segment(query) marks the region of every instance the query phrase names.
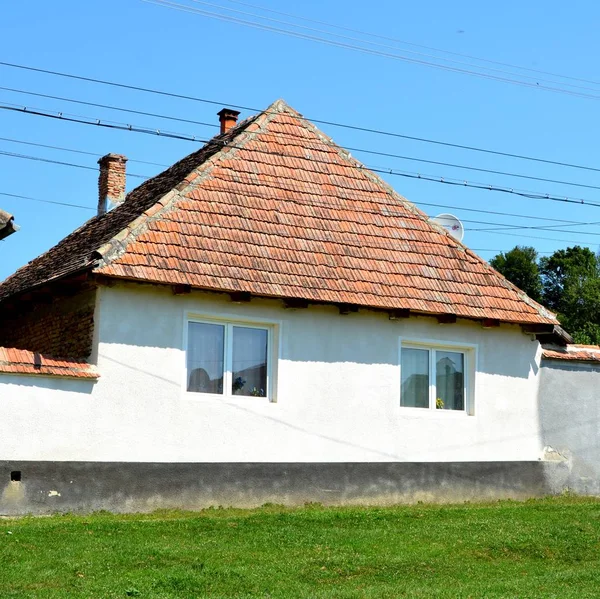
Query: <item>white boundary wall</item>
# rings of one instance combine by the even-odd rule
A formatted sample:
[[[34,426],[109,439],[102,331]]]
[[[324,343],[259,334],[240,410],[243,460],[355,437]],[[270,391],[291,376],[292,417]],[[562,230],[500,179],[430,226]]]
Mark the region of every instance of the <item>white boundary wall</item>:
[[[535,460],[542,456],[537,395],[541,348],[515,324],[484,330],[479,323],[460,320],[455,324],[439,325],[435,318],[419,317],[390,321],[385,313],[362,310],[342,317],[335,306],[285,310],[281,301],[253,299],[250,303],[235,304],[225,295],[196,292],[175,297],[169,289],[124,283],[98,291],[94,356],[102,378],[95,382],[0,374],[0,459],[157,462],[269,462],[486,461]],[[277,344],[276,402],[250,397],[200,397],[184,392],[185,370],[184,333],[187,314],[275,323]],[[399,339],[414,341],[430,340],[473,347],[475,369],[472,414],[402,408],[399,404],[400,388]]]

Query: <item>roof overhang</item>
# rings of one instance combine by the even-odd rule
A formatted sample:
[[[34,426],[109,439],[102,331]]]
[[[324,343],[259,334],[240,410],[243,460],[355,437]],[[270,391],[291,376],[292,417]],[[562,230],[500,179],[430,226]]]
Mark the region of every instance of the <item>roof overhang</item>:
[[[559,325],[547,324],[527,324],[521,326],[524,333],[534,335],[541,344],[555,344],[561,346],[566,346],[574,342],[573,338],[561,327]]]

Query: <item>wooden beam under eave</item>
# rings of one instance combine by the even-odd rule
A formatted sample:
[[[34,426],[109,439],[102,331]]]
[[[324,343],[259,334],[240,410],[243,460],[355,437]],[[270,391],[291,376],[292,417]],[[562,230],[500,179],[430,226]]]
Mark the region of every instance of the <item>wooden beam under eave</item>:
[[[307,309],[309,304],[308,300],[296,298],[287,298],[283,300],[284,308],[287,309]]]
[[[233,292],[229,293],[231,301],[235,303],[247,303],[251,301],[251,293],[242,291],[240,292]]]
[[[500,326],[500,320],[498,319],[493,319],[487,318],[489,319],[483,319],[482,322],[482,327],[485,329],[495,328]]]
[[[410,309],[395,309],[397,310],[392,310],[388,312],[389,318],[389,320],[394,320],[405,319],[410,317]]]
[[[457,322],[457,316],[454,314],[441,314],[437,316],[437,319],[439,324],[453,324]]]
[[[522,324],[521,327],[522,331],[527,334],[550,334],[554,332],[555,325],[551,324],[541,323],[534,323],[530,324]]]
[[[359,307],[357,305],[349,304],[337,304],[338,307],[340,315],[347,315],[351,313],[355,313],[359,311]]]
[[[189,294],[191,291],[191,286],[186,284],[176,284],[171,286],[171,288],[173,295],[182,295]]]

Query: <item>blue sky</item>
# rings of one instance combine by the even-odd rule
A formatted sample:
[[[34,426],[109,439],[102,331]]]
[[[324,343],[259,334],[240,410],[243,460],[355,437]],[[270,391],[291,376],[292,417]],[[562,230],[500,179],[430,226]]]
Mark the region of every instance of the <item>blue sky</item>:
[[[377,4],[346,0],[303,1],[247,0],[254,5],[355,29],[362,33],[338,31],[311,22],[295,22],[362,40],[327,39],[438,64],[441,56],[469,64],[451,66],[471,70],[486,65],[506,72],[488,74],[537,84],[536,78],[555,81],[550,86],[596,97],[586,98],[487,79],[283,35],[136,0],[32,1],[4,5],[0,60],[179,93],[217,101],[224,106],[235,104],[263,109],[280,96],[307,117],[600,168],[597,117],[600,106],[599,37],[600,5],[592,1],[505,1],[501,3],[380,0]],[[154,176],[162,168],[134,161],[170,164],[198,147],[194,143],[106,129],[0,110],[0,151],[89,166],[90,170],[0,155],[0,194],[17,194],[50,201],[83,205],[87,210],[0,195],[0,207],[13,213],[22,230],[1,243],[0,280],[45,250],[93,215],[97,201],[97,158],[110,151],[129,156],[128,173]],[[430,215],[451,211],[462,219],[536,226],[558,224],[468,211],[475,209],[584,222],[600,221],[600,207],[543,201],[386,175],[387,181],[412,202],[454,206],[449,209],[420,205]],[[600,187],[599,173],[473,152],[326,125],[320,127],[340,145]],[[164,97],[0,66],[0,86],[217,124],[217,105]],[[366,165],[579,198],[600,203],[599,190],[515,178],[353,152]],[[486,226],[466,222],[465,244],[479,250],[508,250],[516,244],[532,245],[542,253],[578,243],[596,250],[600,242],[600,226],[570,226],[571,233],[517,230],[509,235],[471,230]],[[0,90],[0,105],[12,104],[179,132],[207,139],[216,133],[216,127],[179,123]],[[284,22],[292,19],[225,0],[213,0],[212,7],[189,0],[172,0],[194,8],[254,21],[259,20],[224,8],[264,15]],[[480,62],[380,38],[366,38],[365,31],[416,44],[585,80],[580,81]],[[5,141],[11,139],[81,150],[95,155],[71,153]],[[139,184],[141,179],[129,177],[128,190]],[[326,34],[294,29],[321,38]],[[366,47],[365,38],[382,45]],[[496,252],[479,251],[486,260]],[[291,27],[271,22],[272,27]],[[529,237],[552,237],[554,241]]]

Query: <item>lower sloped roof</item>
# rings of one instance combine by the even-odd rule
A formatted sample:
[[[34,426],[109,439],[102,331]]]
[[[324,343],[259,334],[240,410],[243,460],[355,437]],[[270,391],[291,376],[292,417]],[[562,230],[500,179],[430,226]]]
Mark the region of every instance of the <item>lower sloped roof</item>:
[[[298,298],[316,302],[339,303],[385,309],[408,309],[416,312],[521,323],[557,324],[556,317],[512,285],[478,256],[429,221],[427,216],[339,147],[281,100],[256,117],[250,119],[130,193],[122,206],[86,225],[60,243],[75,250],[76,260],[68,256],[56,263],[56,247],[0,285],[0,299],[23,286],[23,282],[39,280],[40,266],[45,279],[79,267],[114,277],[168,284],[183,284],[198,288],[275,297]]]
[[[47,355],[21,349],[0,347],[0,373],[9,374],[53,376],[82,379],[98,379],[99,375],[94,367],[84,360],[64,359],[57,359]]]

